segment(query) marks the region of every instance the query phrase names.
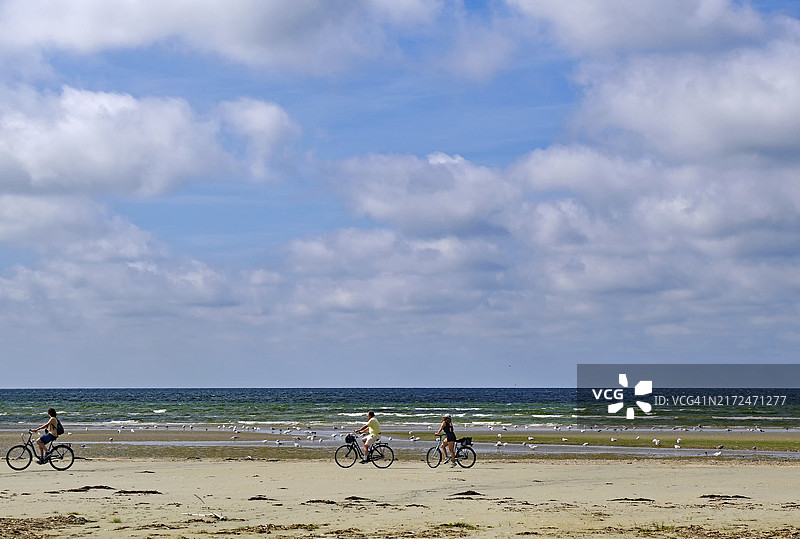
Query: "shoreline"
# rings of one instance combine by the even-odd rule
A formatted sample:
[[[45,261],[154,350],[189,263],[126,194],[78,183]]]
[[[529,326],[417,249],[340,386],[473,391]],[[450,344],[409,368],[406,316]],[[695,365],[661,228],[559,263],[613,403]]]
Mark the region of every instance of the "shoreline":
[[[484,429],[460,429],[457,435],[473,437],[473,447],[481,459],[549,459],[570,458],[603,459],[607,458],[800,460],[800,432],[728,432],[714,431],[636,430],[591,432],[520,429],[498,433]],[[67,427],[67,432],[59,438],[59,443],[68,443],[80,458],[190,458],[247,458],[260,459],[279,458],[320,459],[331,458],[336,448],[343,443],[344,429],[312,431],[304,429],[284,430],[277,432],[232,429],[102,429],[78,430]],[[400,459],[411,461],[424,460],[425,452],[435,444],[432,430],[402,431],[391,428],[384,430],[382,441],[388,442]],[[4,455],[7,449],[23,440],[20,430],[0,431],[0,449]]]

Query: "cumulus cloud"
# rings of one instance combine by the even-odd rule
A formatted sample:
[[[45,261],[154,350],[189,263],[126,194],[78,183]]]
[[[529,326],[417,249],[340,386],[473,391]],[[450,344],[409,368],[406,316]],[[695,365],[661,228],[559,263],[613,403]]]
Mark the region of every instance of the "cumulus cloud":
[[[59,93],[40,93],[30,89],[0,91],[0,189],[9,192],[93,194],[112,193],[150,195],[162,193],[190,179],[219,177],[223,173],[243,169],[251,177],[259,179],[269,176],[272,162],[282,160],[300,130],[280,106],[250,98],[221,103],[215,112],[204,116],[193,110],[185,100],[177,98],[134,97],[128,94],[80,90],[64,86]],[[235,134],[245,150],[241,151],[222,136],[222,130]]]
[[[48,256],[65,256],[74,260],[91,261],[106,261],[135,260],[142,257],[158,256],[162,249],[147,232],[141,230],[120,216],[112,216],[99,204],[83,197],[10,195],[0,195],[0,242],[20,248],[31,249]]]
[[[122,0],[113,4],[97,0],[75,3],[44,1],[5,0],[0,7],[0,50],[11,51],[32,49],[45,51],[64,50],[79,53],[92,53],[108,49],[145,47],[167,43],[190,50],[211,54],[248,65],[285,68],[299,72],[329,73],[347,66],[355,59],[375,57],[386,48],[385,29],[429,23],[440,7],[438,2],[415,0],[390,1],[371,0],[320,2],[301,0],[283,4],[247,0],[230,4],[209,0],[177,1],[166,3],[153,0]]]
[[[631,3],[623,0],[596,1],[584,0],[565,2],[557,0],[507,0],[508,4],[526,15],[549,25],[552,39],[579,56],[590,56],[612,52],[640,52],[658,50],[710,50],[753,41],[767,33],[768,25],[757,12],[746,5],[726,0],[678,0],[667,3],[656,0],[643,0]]]
[[[219,112],[222,123],[228,130],[245,139],[246,155],[245,161],[250,176],[256,179],[271,178],[271,163],[290,159],[291,142],[300,134],[300,128],[279,105],[249,98],[242,98],[235,101],[231,101],[220,104]]]
[[[0,113],[0,169],[3,173],[1,188],[6,190],[77,193],[125,192],[151,194],[162,192],[184,179],[219,167],[223,154],[215,140],[215,126],[197,118],[183,99],[135,98],[127,94],[85,91],[65,86],[59,94],[39,93],[29,89],[20,91],[4,90]]]
[[[448,237],[432,240],[408,238],[387,230],[370,231],[351,229],[336,232],[327,236],[294,241],[291,246],[290,270],[297,280],[297,285],[287,305],[291,313],[306,315],[345,311],[358,312],[369,318],[375,312],[386,313],[390,312],[416,314],[455,312],[472,308],[499,285],[490,278],[477,278],[484,272],[490,275],[501,271],[497,257],[500,253],[495,245],[485,240]]]
[[[721,54],[642,57],[623,62],[606,71],[588,68],[583,79],[589,89],[577,116],[580,131],[592,137],[601,144],[607,141],[615,145],[618,151],[628,147],[656,153],[672,159],[693,160],[728,158],[735,154],[785,159],[797,154],[800,132],[800,40],[787,36],[760,47],[745,48]]]
[[[382,222],[389,222],[401,229],[433,235],[484,231],[493,227],[492,218],[495,211],[516,195],[516,188],[490,168],[478,166],[460,157],[437,153],[424,159],[408,156],[377,155],[349,160],[333,172],[338,182],[337,186],[348,199],[356,212]]]

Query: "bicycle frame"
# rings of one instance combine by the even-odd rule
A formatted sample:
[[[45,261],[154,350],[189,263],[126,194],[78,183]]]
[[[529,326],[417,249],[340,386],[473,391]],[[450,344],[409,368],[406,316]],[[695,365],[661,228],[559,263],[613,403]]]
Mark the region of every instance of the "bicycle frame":
[[[370,446],[365,459],[361,440],[355,435],[353,442],[347,442],[338,448],[334,454],[334,459],[340,467],[348,468],[354,464],[358,459],[367,462],[372,462],[377,468],[385,468],[391,465],[394,460],[394,454],[392,449],[386,444],[377,441]],[[343,449],[347,450],[340,454]]]
[[[13,469],[19,471],[26,469],[30,464],[34,458],[41,464],[48,463],[56,470],[63,471],[71,467],[74,461],[74,453],[69,444],[60,443],[56,443],[57,439],[49,442],[45,447],[45,458],[41,459],[38,446],[33,440],[33,430],[28,430],[28,436],[25,440],[25,433],[22,433],[23,443],[10,448],[6,454],[6,463]]]
[[[27,440],[23,442],[23,445],[28,446],[31,451],[35,459],[36,458],[40,458],[39,448],[38,444],[33,442],[33,431],[29,429]],[[45,454],[52,451],[54,445],[53,445],[57,438],[55,440],[51,440],[45,447]],[[23,433],[20,435],[24,438],[25,434]]]
[[[476,455],[473,449],[468,445],[471,445],[471,438],[463,438],[455,442],[451,457],[453,463],[463,468],[470,468],[475,463]],[[426,455],[426,461],[429,467],[434,468],[438,467],[442,463],[443,448],[447,441],[442,434],[436,434],[437,441],[435,446],[429,449]],[[465,441],[470,439],[470,443]]]

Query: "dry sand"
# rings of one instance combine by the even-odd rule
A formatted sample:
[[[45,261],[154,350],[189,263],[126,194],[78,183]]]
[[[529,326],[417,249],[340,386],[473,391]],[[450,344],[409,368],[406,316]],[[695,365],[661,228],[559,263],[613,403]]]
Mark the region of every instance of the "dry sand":
[[[247,537],[464,537],[693,537],[738,538],[800,537],[800,493],[796,487],[800,464],[780,462],[705,462],[646,460],[488,460],[480,458],[474,469],[429,468],[419,460],[399,460],[384,471],[369,464],[341,470],[332,460],[110,459],[80,459],[65,473],[34,464],[22,473],[0,468],[0,537],[206,537],[212,535]]]

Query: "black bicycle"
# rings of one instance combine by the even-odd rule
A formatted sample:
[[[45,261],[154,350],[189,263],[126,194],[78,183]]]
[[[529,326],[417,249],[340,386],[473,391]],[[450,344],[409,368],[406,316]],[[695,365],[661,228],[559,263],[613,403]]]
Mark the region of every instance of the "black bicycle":
[[[34,455],[38,455],[38,449],[34,444],[32,440],[33,434],[33,430],[28,430],[28,437],[23,444],[13,446],[8,451],[6,455],[6,462],[12,469],[18,471],[26,469],[31,464]],[[65,444],[60,444],[54,445],[52,440],[46,448],[44,462],[49,462],[52,467],[57,470],[62,471],[69,469],[72,465],[74,461],[74,453],[70,446]],[[25,438],[24,432],[21,437]]]
[[[476,463],[476,454],[472,447],[472,437],[464,437],[456,441],[457,446],[454,457],[455,462],[463,468],[470,468]],[[429,467],[434,468],[438,467],[442,463],[443,454],[441,448],[443,435],[436,435],[437,441],[435,446],[429,449],[426,456],[426,460]]]
[[[356,461],[364,455],[360,442],[355,434],[348,434],[345,439],[345,444],[337,448],[334,457],[337,464],[343,468],[348,468],[354,465]],[[371,445],[367,454],[367,460],[372,462],[377,468],[387,468],[394,462],[394,453],[390,446],[384,443],[375,443]]]

